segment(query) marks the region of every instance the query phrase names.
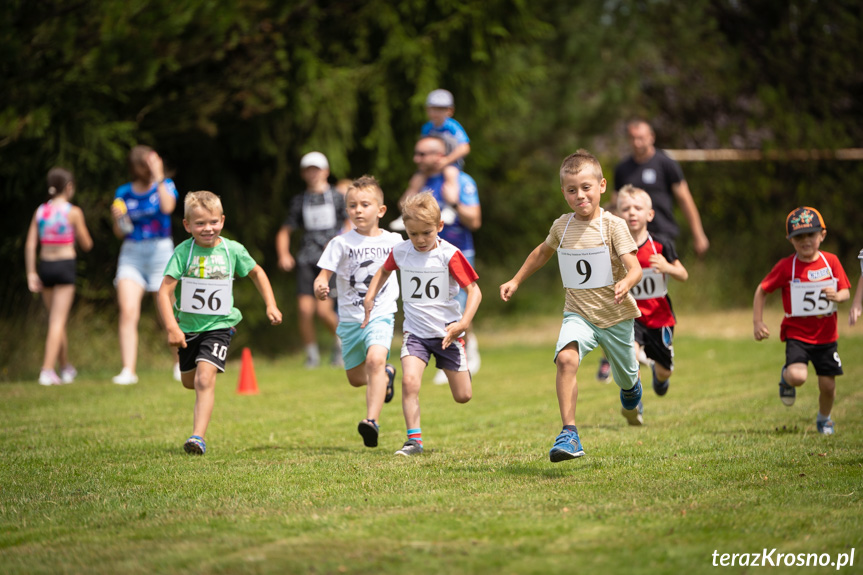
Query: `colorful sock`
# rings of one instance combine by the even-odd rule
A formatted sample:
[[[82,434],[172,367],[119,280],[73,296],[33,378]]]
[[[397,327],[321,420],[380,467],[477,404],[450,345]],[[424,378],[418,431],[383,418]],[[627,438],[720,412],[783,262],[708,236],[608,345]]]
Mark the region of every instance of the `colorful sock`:
[[[819,423],[823,423],[830,420],[831,419],[830,415],[825,416],[820,413],[820,410],[817,414],[817,422]]]
[[[564,425],[563,428],[565,430],[571,431],[573,432],[577,432],[577,429],[575,425]]]
[[[413,440],[417,442],[422,447],[422,439],[421,428],[416,428],[414,429],[408,429],[407,432],[408,440]]]

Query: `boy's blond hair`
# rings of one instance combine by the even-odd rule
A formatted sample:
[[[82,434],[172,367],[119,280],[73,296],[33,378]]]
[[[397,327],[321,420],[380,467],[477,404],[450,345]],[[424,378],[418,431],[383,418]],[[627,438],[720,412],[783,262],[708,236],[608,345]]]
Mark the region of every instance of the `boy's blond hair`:
[[[561,185],[563,185],[563,180],[566,175],[574,175],[579,173],[588,167],[593,170],[598,180],[602,180],[603,178],[601,165],[597,158],[584,149],[578,149],[575,153],[571,154],[564,159],[560,168],[560,177]]]
[[[186,193],[184,201],[184,218],[188,220],[193,209],[202,208],[214,214],[223,215],[223,209],[220,197],[209,191],[195,191]]]
[[[619,208],[620,199],[625,196],[627,196],[633,199],[643,198],[647,209],[653,209],[652,203],[652,199],[646,191],[631,184],[625,184],[618,192],[618,203],[617,207]]]
[[[384,195],[379,183],[374,176],[367,175],[363,175],[352,182],[345,195],[346,199],[352,192],[362,190],[373,193],[379,205],[384,205]]]
[[[438,226],[441,220],[441,215],[439,206],[437,201],[431,193],[426,192],[422,192],[407,199],[402,207],[403,220],[406,222],[411,221],[416,221],[434,226]]]

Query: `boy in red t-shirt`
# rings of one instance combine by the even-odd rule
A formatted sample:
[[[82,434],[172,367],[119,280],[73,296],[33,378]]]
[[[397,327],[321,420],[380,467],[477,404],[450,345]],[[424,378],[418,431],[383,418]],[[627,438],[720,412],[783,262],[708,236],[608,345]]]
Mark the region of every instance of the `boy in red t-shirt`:
[[[647,229],[647,224],[655,218],[651,198],[645,190],[627,184],[618,191],[617,214],[626,221],[630,232],[638,247],[637,258],[643,270],[642,280],[631,290],[642,316],[635,319],[634,330],[636,356],[641,363],[651,367],[653,378],[653,388],[657,395],[665,395],[669,387],[669,379],[673,371],[673,334],[676,321],[667,291],[667,275],[681,282],[688,280],[688,273],[676,253],[673,243],[659,236],[652,236]]]
[[[835,376],[844,374],[837,349],[838,331],[836,303],[849,300],[850,294],[850,282],[836,255],[818,250],[827,234],[822,216],[815,208],[797,207],[786,218],[787,237],[795,248],[795,254],[780,260],[757,288],[753,304],[754,337],[758,342],[769,337],[770,332],[763,320],[763,309],[767,294],[780,288],[785,314],[780,331],[780,340],[786,342],[786,362],[780,373],[779,392],[781,401],[787,406],[793,405],[797,388],[806,381],[809,360],[813,363],[819,384],[819,410],[816,422],[818,432],[827,435],[833,434],[834,428],[830,415],[835,397]]]

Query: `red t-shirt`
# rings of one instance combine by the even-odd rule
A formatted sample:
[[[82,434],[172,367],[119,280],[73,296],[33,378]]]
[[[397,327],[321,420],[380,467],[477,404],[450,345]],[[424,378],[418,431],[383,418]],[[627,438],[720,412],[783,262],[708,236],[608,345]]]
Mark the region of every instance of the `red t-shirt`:
[[[666,295],[657,298],[645,299],[637,299],[636,302],[642,315],[635,320],[647,327],[653,329],[674,326],[676,322],[670,300]],[[648,240],[638,247],[637,257],[642,269],[650,268],[650,258],[654,253],[664,255],[670,264],[679,259],[672,243],[659,236],[648,236]]]
[[[793,339],[812,344],[826,344],[838,341],[838,324],[836,312],[829,315],[798,317],[791,317],[791,294],[790,283],[793,279],[802,282],[819,281],[833,277],[837,280],[837,291],[850,288],[850,282],[838,258],[832,254],[821,251],[814,262],[804,262],[796,258],[796,254],[785,258],[779,261],[761,283],[762,290],[769,293],[781,288],[783,306],[786,316],[781,323],[780,340]],[[792,268],[795,276],[792,278]]]

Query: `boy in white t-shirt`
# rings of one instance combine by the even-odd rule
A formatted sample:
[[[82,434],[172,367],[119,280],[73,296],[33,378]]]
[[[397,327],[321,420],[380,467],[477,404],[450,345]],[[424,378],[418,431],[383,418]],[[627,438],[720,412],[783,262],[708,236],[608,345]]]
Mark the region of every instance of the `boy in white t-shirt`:
[[[471,378],[465,353],[464,331],[471,323],[481,301],[481,291],[476,282],[478,275],[458,248],[437,237],[443,226],[437,201],[430,193],[420,193],[406,200],[402,210],[404,222],[409,239],[395,246],[384,264],[375,274],[365,298],[365,327],[376,307],[375,298],[395,270],[401,270],[405,319],[403,344],[401,354],[403,375],[402,388],[402,402],[408,438],[396,455],[410,456],[421,454],[423,450],[420,422],[419,391],[424,370],[433,354],[437,366],[446,373],[455,402],[466,403],[472,398]],[[467,290],[467,299],[463,314],[455,297],[460,288]]]
[[[366,447],[376,447],[378,443],[380,414],[384,403],[392,400],[395,368],[387,363],[392,340],[399,288],[397,280],[393,277],[379,290],[375,312],[370,320],[362,305],[371,279],[387,258],[393,246],[403,241],[402,236],[379,228],[379,220],[386,212],[382,190],[374,177],[364,176],[352,182],[345,196],[348,215],[355,228],[330,240],[317,264],[321,270],[314,282],[314,294],[320,300],[326,300],[330,292],[329,282],[335,273],[338,295],[339,320],[337,334],[342,343],[341,352],[349,383],[355,387],[366,386],[367,416],[357,426]]]

